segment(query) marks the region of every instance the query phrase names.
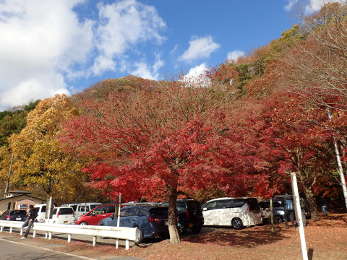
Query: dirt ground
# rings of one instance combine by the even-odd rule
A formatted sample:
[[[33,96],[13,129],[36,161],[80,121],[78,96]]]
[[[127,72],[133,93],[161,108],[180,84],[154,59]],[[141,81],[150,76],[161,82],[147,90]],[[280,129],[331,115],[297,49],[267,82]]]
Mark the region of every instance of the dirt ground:
[[[301,259],[300,243],[299,238],[298,229],[294,227],[287,227],[283,224],[276,227],[276,231],[272,234],[270,225],[252,227],[241,230],[234,230],[230,228],[203,228],[202,233],[198,235],[191,235],[182,238],[182,242],[177,245],[171,245],[167,239],[159,242],[145,244],[141,247],[134,247],[128,251],[123,248],[117,250],[114,246],[108,245],[98,245],[93,248],[90,244],[74,241],[68,246],[64,240],[56,241],[65,245],[58,250],[100,259],[110,259],[111,256],[131,256],[139,259],[154,260],[206,260],[229,259],[236,260],[240,259],[245,260],[276,260],[281,259],[292,260]],[[335,214],[316,221],[310,221],[305,230],[306,239],[310,254],[310,259],[317,260],[347,260],[347,214]]]

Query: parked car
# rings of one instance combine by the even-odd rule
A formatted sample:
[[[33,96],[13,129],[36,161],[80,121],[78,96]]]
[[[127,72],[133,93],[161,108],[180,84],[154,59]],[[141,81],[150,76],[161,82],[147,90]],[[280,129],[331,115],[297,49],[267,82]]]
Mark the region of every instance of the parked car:
[[[231,226],[236,229],[241,229],[244,227],[261,224],[262,220],[260,209],[256,198],[237,198],[225,197],[211,200],[205,203],[202,207],[203,209],[204,225],[221,226]]]
[[[76,213],[77,208],[78,204],[79,203],[70,203],[68,204],[62,204],[61,207],[72,207],[75,213]]]
[[[202,227],[204,224],[204,220],[202,212],[201,204],[197,201],[193,199],[180,199],[176,201],[176,205],[178,217],[178,228],[181,234],[182,233],[186,233],[190,232],[194,234],[196,234],[200,232]],[[167,202],[160,204],[163,206],[168,207],[168,203]]]
[[[264,224],[265,223],[270,222],[271,214],[270,205],[270,201],[268,200],[263,200],[258,203],[260,208],[262,219]]]
[[[191,199],[180,199],[182,200],[177,200],[176,205],[179,217],[178,226],[181,227],[181,232],[184,233],[191,232],[195,234],[199,233],[200,232],[203,225],[204,225],[204,220],[201,205],[198,201]]]
[[[296,220],[294,207],[293,196],[291,195],[277,195],[273,197],[273,209],[274,219],[275,223],[288,222],[296,223]],[[311,213],[309,209],[308,204],[305,199],[301,198],[300,201],[301,208],[303,213],[303,221],[305,226],[307,223],[306,219],[308,219],[311,217]]]
[[[75,220],[74,213],[74,211],[72,207],[55,207],[53,210],[52,217],[46,221],[48,222],[46,223],[59,224],[74,224]]]
[[[168,236],[168,208],[159,206],[147,205],[138,205],[134,206],[126,206],[120,209],[120,214],[119,227],[137,227],[140,229],[142,238],[162,238]],[[113,215],[112,216],[105,218],[101,220],[100,225],[107,226],[117,226],[117,216]]]
[[[7,210],[1,215],[0,219],[2,220],[19,221],[25,221],[26,217],[26,210]]]
[[[109,217],[114,213],[115,213],[115,204],[104,204],[96,207],[80,217],[78,219],[75,223],[75,224],[82,225],[98,225],[102,219]]]
[[[77,219],[83,215],[87,213],[96,207],[100,205],[101,205],[101,203],[93,202],[88,202],[84,203],[79,203],[65,204],[61,206],[69,206],[73,208],[75,213],[75,218]]]
[[[41,222],[41,223],[45,222],[46,212],[46,204],[38,204],[34,205],[34,208],[37,212],[37,216],[36,220],[37,222]]]

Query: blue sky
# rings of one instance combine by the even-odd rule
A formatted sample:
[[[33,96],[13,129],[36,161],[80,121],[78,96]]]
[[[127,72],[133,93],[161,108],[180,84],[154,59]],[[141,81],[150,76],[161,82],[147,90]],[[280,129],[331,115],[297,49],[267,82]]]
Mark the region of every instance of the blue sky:
[[[58,93],[73,94],[103,79],[119,77],[130,74],[152,79],[176,79],[180,74],[196,75],[229,59],[234,59],[270,42],[279,37],[282,32],[299,22],[298,13],[309,14],[318,10],[326,2],[339,2],[343,0],[185,0],[56,0],[0,0],[0,34],[3,38],[0,42],[0,110],[13,106],[25,104],[32,100],[46,98]]]

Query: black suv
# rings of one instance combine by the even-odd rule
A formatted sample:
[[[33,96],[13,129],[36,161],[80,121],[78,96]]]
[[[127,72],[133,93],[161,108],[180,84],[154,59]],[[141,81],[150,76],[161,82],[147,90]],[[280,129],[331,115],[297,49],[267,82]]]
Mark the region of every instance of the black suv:
[[[26,211],[24,210],[8,210],[4,212],[0,218],[2,220],[19,221],[25,221],[26,217]]]
[[[184,233],[191,232],[195,234],[199,233],[204,223],[204,221],[201,206],[199,202],[195,200],[191,199],[181,199],[176,202],[176,206],[178,213],[178,226],[181,232]]]

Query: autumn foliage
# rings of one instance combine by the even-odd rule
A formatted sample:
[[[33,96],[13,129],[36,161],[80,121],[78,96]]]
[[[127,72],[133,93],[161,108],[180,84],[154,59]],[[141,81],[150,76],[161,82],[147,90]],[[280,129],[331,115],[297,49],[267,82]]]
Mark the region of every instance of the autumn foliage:
[[[1,172],[4,176],[9,164],[10,151],[16,155],[14,166],[16,173],[13,177],[19,186],[39,185],[47,194],[68,192],[73,200],[78,197],[76,193],[82,193],[86,181],[94,189],[99,190],[111,201],[120,193],[125,201],[136,200],[169,201],[169,227],[172,242],[179,242],[176,226],[176,199],[180,197],[191,197],[201,201],[222,196],[255,196],[261,198],[269,198],[276,194],[291,193],[289,172],[297,172],[300,191],[308,200],[314,215],[317,211],[316,197],[342,199],[338,178],[334,140],[339,148],[345,170],[347,158],[346,74],[347,70],[346,47],[346,4],[329,4],[318,13],[306,19],[304,24],[294,26],[275,40],[234,63],[225,63],[211,70],[208,75],[212,83],[210,87],[186,87],[177,82],[147,80],[131,76],[103,81],[77,95],[71,97],[61,96],[41,101],[33,111],[28,114],[26,126],[1,141],[7,145],[0,150]]]

